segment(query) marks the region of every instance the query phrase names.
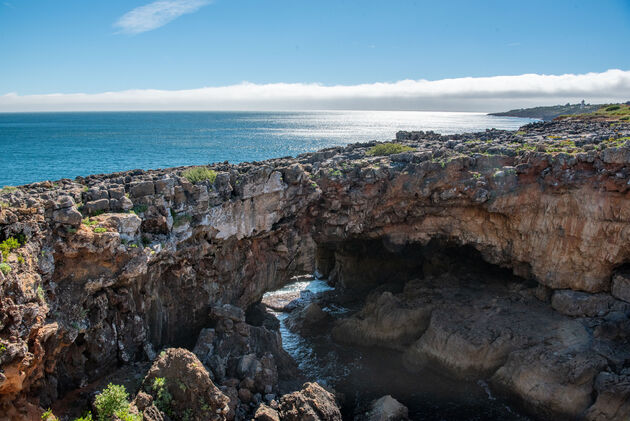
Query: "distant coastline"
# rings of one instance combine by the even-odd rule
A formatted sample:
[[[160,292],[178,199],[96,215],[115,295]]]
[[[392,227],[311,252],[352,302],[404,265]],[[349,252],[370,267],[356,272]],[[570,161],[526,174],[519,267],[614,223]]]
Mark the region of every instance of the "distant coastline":
[[[515,109],[504,112],[489,113],[488,115],[494,116],[511,117],[531,118],[549,121],[563,115],[572,115],[595,112],[606,104],[585,104],[583,100],[581,103],[550,106],[543,106],[528,108]]]

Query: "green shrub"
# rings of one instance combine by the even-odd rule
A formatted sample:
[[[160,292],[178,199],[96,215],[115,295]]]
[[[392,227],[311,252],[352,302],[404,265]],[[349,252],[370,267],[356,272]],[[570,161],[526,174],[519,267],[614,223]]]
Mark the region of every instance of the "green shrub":
[[[405,152],[413,150],[413,148],[408,146],[396,143],[386,143],[380,144],[374,146],[365,153],[370,156],[385,156]]]
[[[213,184],[217,175],[215,171],[205,167],[196,167],[187,169],[182,172],[182,176],[192,183],[197,183],[203,181],[208,181]]]
[[[107,229],[103,227],[96,227],[92,230],[96,233],[102,233],[107,232]]]
[[[166,384],[166,379],[162,377],[155,377],[152,386],[152,391],[155,396],[155,403],[158,409],[170,416],[172,416],[172,411],[171,407],[172,399],[172,395],[168,391]]]
[[[10,265],[6,263],[2,262],[4,263],[0,263],[0,271],[5,275],[7,275],[12,269]]]
[[[605,111],[615,111],[620,109],[622,107],[619,105],[611,105],[606,108]]]
[[[88,218],[83,219],[82,222],[84,225],[91,226],[98,224],[98,221],[92,220],[92,219],[88,217]]]
[[[36,290],[38,298],[43,302],[46,302],[46,297],[45,292],[41,285],[39,285]]]
[[[20,243],[17,239],[13,237],[9,237],[4,241],[0,244],[0,250],[4,259],[6,259],[11,251],[12,251],[20,247]]]
[[[115,416],[124,420],[134,420],[134,418],[124,418],[133,415],[129,413],[129,407],[128,394],[124,386],[120,385],[116,385],[109,383],[107,387],[102,392],[95,397],[94,406],[96,408],[99,421],[108,421]]]
[[[50,408],[49,408],[42,414],[41,419],[43,421],[53,421],[57,420],[57,419]]]

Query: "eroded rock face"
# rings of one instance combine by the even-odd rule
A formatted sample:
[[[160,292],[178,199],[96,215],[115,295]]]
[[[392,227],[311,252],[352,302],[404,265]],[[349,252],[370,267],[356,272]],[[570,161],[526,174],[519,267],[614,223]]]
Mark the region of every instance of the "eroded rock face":
[[[47,406],[63,393],[90,382],[122,364],[155,356],[155,350],[170,344],[193,347],[199,332],[213,321],[208,308],[230,304],[245,308],[259,300],[264,292],[282,286],[292,276],[317,270],[342,285],[358,286],[361,269],[369,269],[374,283],[397,267],[406,278],[419,268],[412,264],[402,269],[400,256],[409,245],[426,245],[436,238],[477,249],[484,259],[549,288],[615,296],[615,303],[606,307],[608,314],[624,312],[617,302],[627,300],[627,282],[613,274],[630,259],[628,182],[630,150],[622,139],[630,134],[630,125],[590,122],[557,122],[526,126],[520,133],[498,131],[448,136],[419,132],[397,134],[397,139],[414,150],[385,157],[365,154],[373,144],[351,145],[285,159],[277,159],[254,164],[215,164],[216,180],[192,184],[182,176],[183,168],[149,171],[135,171],[28,185],[0,196],[0,240],[20,237],[20,245],[2,260],[11,268],[0,273],[0,413],[19,413],[14,403],[29,398],[34,406]],[[375,313],[374,325],[383,325],[370,341],[406,343],[421,330],[401,329],[392,339],[385,336],[384,327],[398,320],[424,320],[420,314],[412,315],[401,312]],[[496,345],[486,366],[471,369],[489,369],[505,359],[508,351],[530,341],[500,333],[502,347]],[[428,342],[419,347],[424,355],[442,355],[458,343],[475,345],[465,334],[455,335],[452,343]],[[369,242],[393,257],[371,264],[348,245]],[[450,332],[450,323],[435,315],[427,326],[427,332]],[[576,304],[556,291],[556,306],[574,314]],[[603,337],[623,335],[616,321],[600,327]],[[607,360],[618,371],[627,364],[619,353]],[[580,307],[585,314],[604,307],[599,303]],[[490,343],[492,336],[479,327],[480,340]],[[610,347],[613,339],[601,339],[602,347]]]
[[[135,403],[141,410],[151,407],[149,412],[156,413],[155,409],[168,414],[190,414],[190,419],[219,421],[227,419],[230,409],[228,405],[229,398],[219,390],[212,381],[207,371],[196,356],[191,352],[184,349],[170,348],[162,352],[153,364],[146,376],[143,383],[143,390],[152,393],[153,402],[158,405],[152,405],[146,394],[141,393],[135,398]],[[160,399],[166,390],[170,399]],[[155,379],[162,379],[161,383]]]

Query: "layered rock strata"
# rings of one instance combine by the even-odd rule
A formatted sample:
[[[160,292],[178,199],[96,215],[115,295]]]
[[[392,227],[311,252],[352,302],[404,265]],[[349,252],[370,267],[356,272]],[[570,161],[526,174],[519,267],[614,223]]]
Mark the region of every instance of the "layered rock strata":
[[[422,132],[398,133],[396,141],[411,149],[387,156],[372,156],[375,143],[357,144],[257,163],[212,165],[217,179],[192,183],[182,176],[183,168],[128,172],[33,184],[1,191],[0,240],[18,239],[18,246],[6,248],[0,280],[0,412],[8,419],[27,419],[71,390],[87,384],[125,363],[154,358],[157,350],[168,345],[193,347],[201,330],[217,322],[211,309],[230,304],[245,308],[259,301],[263,293],[286,283],[292,276],[315,271],[348,288],[371,287],[395,278],[414,279],[419,269],[413,257],[433,239],[476,249],[485,261],[510,269],[516,275],[536,282],[553,294],[552,304],[568,317],[581,317],[572,307],[603,299],[619,314],[617,301],[628,302],[630,283],[624,269],[630,258],[630,199],[630,168],[629,125],[571,121],[528,125],[517,132],[494,131],[448,136]],[[625,378],[626,361],[611,361],[601,354],[588,368],[588,380],[595,378],[595,406],[588,413],[602,414],[621,410],[610,408],[620,386],[612,380]],[[427,333],[440,327],[439,311],[430,315],[414,314],[414,322],[397,337],[371,339],[375,344],[391,340],[404,347],[427,324]],[[529,341],[510,339],[515,353]],[[529,399],[517,384],[505,386]],[[496,360],[503,362],[506,351],[498,350]],[[508,356],[503,368],[514,371]],[[482,371],[491,371],[496,363],[489,363]]]

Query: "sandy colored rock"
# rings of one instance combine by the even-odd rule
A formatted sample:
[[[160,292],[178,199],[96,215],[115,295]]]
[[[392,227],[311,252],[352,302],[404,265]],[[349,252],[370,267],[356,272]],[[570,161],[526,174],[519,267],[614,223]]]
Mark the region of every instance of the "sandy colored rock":
[[[412,307],[406,306],[390,292],[384,292],[368,302],[358,315],[338,321],[332,330],[332,337],[336,342],[366,346],[377,345],[392,348],[400,348],[419,338],[428,326],[433,307],[429,305]]]
[[[591,406],[593,399],[594,382],[597,375],[606,365],[606,360],[600,356],[591,352],[578,349],[562,348],[552,349],[540,345],[524,350],[514,351],[509,357],[505,365],[498,369],[491,379],[492,383],[497,387],[519,397],[530,409],[542,415],[550,418],[560,415],[576,419]]]
[[[336,402],[335,396],[316,383],[305,383],[300,391],[285,395],[280,398],[278,413],[281,421],[341,421],[341,414]]]
[[[408,409],[402,404],[390,395],[386,395],[374,401],[370,404],[370,408],[364,419],[366,421],[399,421],[408,420]]]

